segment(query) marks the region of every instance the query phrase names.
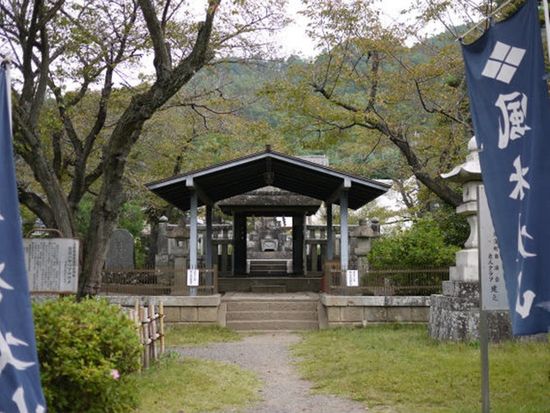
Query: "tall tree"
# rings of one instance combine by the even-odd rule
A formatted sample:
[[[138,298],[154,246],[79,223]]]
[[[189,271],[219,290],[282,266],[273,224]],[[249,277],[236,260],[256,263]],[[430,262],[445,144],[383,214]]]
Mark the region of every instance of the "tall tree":
[[[364,154],[371,159],[391,147],[398,150],[410,174],[447,204],[457,206],[461,201],[461,195],[439,176],[441,172],[448,171],[461,156],[471,134],[461,58],[455,41],[445,34],[430,39],[422,38],[413,48],[407,45],[417,28],[406,24],[388,27],[384,26],[372,0],[327,0],[307,1],[304,13],[310,21],[309,35],[316,40],[320,55],[308,64],[296,65],[291,80],[278,83],[271,93],[282,107],[300,114],[295,120],[311,124],[321,142],[325,137],[346,136],[356,143],[356,152]]]
[[[0,32],[3,43],[11,48],[19,82],[14,89],[14,131],[16,151],[27,164],[40,187],[20,185],[20,201],[50,226],[58,229],[67,237],[76,236],[75,215],[83,195],[94,187],[95,199],[89,228],[84,241],[84,259],[79,290],[80,295],[96,294],[99,290],[106,246],[125,198],[123,177],[130,151],[140,137],[144,124],[204,67],[222,60],[228,55],[257,56],[261,49],[257,43],[257,31],[275,31],[284,20],[281,13],[283,1],[234,1],[220,6],[221,0],[208,0],[201,21],[186,2],[139,0],[49,1],[48,0],[0,2]],[[138,87],[134,86],[139,76],[126,76],[144,66],[152,59],[152,68],[140,74],[148,82]],[[112,99],[117,90],[115,82],[124,87],[126,99]],[[91,96],[96,98],[92,112],[86,99]],[[86,103],[89,111],[84,115],[80,112]],[[54,99],[56,112],[50,109]],[[87,118],[85,122],[76,122],[81,117]]]

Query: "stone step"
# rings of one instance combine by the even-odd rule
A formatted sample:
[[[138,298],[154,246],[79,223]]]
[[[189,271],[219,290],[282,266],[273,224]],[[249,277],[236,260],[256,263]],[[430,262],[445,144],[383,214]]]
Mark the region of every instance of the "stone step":
[[[250,261],[250,265],[259,265],[257,266],[266,265],[287,265],[287,260],[281,260],[275,259],[271,260],[267,259],[251,259]]]
[[[286,267],[285,269],[274,269],[262,270],[252,269],[248,274],[252,277],[259,277],[280,276],[285,276],[287,275],[286,271]]]
[[[318,316],[316,311],[233,311],[227,313],[226,318],[227,322],[232,321],[244,320],[253,321],[263,321],[282,320],[305,321],[318,322]]]
[[[227,321],[227,327],[239,331],[264,331],[285,330],[289,331],[306,330],[315,330],[319,328],[318,321],[307,321],[285,320],[274,320],[252,321],[244,320],[236,321]]]
[[[251,288],[251,292],[254,293],[285,293],[286,291],[286,286],[284,285],[252,285]]]
[[[227,301],[227,311],[228,313],[236,311],[308,311],[317,311],[317,301]]]

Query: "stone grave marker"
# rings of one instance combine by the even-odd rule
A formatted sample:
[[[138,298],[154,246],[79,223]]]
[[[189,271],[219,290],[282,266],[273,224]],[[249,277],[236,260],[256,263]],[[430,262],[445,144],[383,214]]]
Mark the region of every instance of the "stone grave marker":
[[[115,229],[112,234],[111,238],[108,245],[105,263],[105,270],[134,270],[134,240],[132,235],[127,229]]]

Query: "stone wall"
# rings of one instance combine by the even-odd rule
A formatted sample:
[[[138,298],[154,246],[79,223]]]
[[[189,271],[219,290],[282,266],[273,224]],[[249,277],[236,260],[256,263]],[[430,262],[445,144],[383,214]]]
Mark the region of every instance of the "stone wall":
[[[225,305],[221,303],[221,294],[207,296],[179,296],[175,297],[171,296],[105,296],[111,303],[120,305],[124,307],[134,307],[137,299],[141,305],[146,305],[150,303],[157,305],[162,302],[164,306],[165,316],[165,322],[175,324],[217,324],[225,326]]]
[[[430,297],[420,296],[338,296],[321,294],[319,312],[320,328],[364,326],[370,323],[389,323],[393,322],[410,323],[427,323],[429,316]]]
[[[365,326],[371,323],[377,324],[394,322],[409,323],[428,323],[430,298],[419,296],[400,297],[368,296],[334,296],[321,293],[318,305],[319,328],[325,328]],[[157,304],[162,301],[164,305],[167,323],[182,324],[216,324],[226,326],[227,303],[222,302],[220,294],[209,296],[185,297],[161,296],[105,296],[110,302],[127,307],[133,307],[137,299],[140,304]]]
[[[450,280],[443,282],[443,294],[431,296],[431,309],[429,319],[429,333],[432,338],[442,341],[469,341],[479,339],[479,320],[480,316],[479,305],[480,299],[479,282],[463,282]],[[508,311],[489,311],[488,316],[488,336],[490,341],[497,342],[511,338],[511,326]]]

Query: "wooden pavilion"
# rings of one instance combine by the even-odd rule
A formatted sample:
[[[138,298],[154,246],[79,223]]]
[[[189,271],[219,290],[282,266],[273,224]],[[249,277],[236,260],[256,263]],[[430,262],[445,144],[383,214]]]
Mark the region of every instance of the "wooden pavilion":
[[[348,209],[358,209],[389,190],[389,185],[376,181],[356,176],[297,157],[287,155],[271,150],[268,145],[265,150],[236,159],[146,184],[147,188],[168,202],[181,210],[190,212],[189,251],[189,269],[197,269],[197,258],[198,228],[197,211],[200,206],[206,206],[205,264],[207,268],[213,268],[212,227],[212,208],[214,204],[267,186],[275,187],[292,193],[299,202],[284,202],[270,203],[268,198],[255,202],[238,205],[226,202],[222,208],[233,213],[233,270],[235,274],[245,274],[247,255],[247,217],[252,215],[267,216],[292,216],[292,267],[294,275],[304,274],[304,236],[305,216],[317,212],[322,200],[325,204],[327,213],[326,227],[327,241],[327,260],[334,259],[333,243],[334,238],[332,204],[340,205],[340,264],[342,271],[349,268],[349,256]]]

